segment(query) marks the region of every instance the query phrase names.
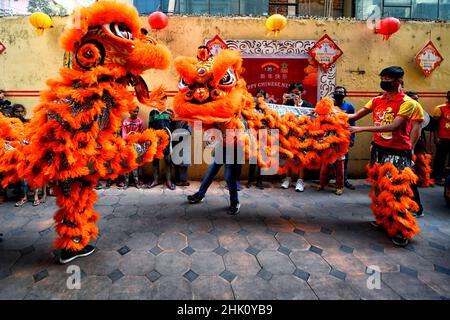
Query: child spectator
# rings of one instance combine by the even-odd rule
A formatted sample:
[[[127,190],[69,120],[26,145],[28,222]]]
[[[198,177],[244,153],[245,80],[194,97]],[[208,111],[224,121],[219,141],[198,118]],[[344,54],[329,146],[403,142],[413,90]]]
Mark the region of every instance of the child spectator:
[[[139,111],[139,106],[136,106],[130,113],[130,117],[124,120],[122,126],[122,138],[126,138],[128,135],[136,133],[142,133],[144,130],[143,120],[138,117]],[[140,168],[138,168],[134,170],[133,169],[132,173],[134,181],[136,188],[141,188],[142,184],[139,178],[140,174]],[[129,182],[129,177],[130,173],[125,173],[125,180],[122,187],[125,189],[128,188]]]
[[[173,114],[173,110],[166,108],[167,100],[167,95],[165,95],[161,98],[161,102],[164,106],[161,110],[155,109],[152,110],[149,115],[149,125],[148,127],[156,130],[165,129],[170,136],[171,134],[170,130],[172,123],[171,118]],[[171,190],[175,190],[176,186],[172,183],[171,178],[171,147],[170,142],[164,151],[165,173],[166,179],[166,183],[167,187]],[[156,158],[153,162],[153,174],[154,178],[153,182],[149,185],[149,189],[159,185],[159,179],[160,175],[159,164],[160,160]]]

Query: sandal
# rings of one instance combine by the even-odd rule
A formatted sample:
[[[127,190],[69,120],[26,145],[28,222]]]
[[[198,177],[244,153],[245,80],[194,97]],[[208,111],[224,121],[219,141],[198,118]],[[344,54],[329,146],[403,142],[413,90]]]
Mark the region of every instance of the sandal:
[[[40,203],[46,203],[46,197],[42,197],[44,198],[41,198]]]
[[[15,203],[15,207],[22,207],[27,201],[27,199],[23,199]]]
[[[33,204],[31,205],[36,206],[40,205],[40,201],[38,200],[34,200]]]

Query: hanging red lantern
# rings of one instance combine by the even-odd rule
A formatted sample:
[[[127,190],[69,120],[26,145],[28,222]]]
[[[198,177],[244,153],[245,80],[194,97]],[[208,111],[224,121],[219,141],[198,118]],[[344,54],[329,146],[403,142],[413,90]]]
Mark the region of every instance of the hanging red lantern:
[[[383,35],[383,40],[388,40],[390,36],[399,30],[401,24],[399,19],[392,17],[388,17],[381,20],[375,29],[375,33],[378,33]]]
[[[150,25],[152,29],[161,30],[159,29],[164,29],[168,24],[168,19],[167,15],[160,11],[156,11],[149,15],[148,19],[149,25]]]

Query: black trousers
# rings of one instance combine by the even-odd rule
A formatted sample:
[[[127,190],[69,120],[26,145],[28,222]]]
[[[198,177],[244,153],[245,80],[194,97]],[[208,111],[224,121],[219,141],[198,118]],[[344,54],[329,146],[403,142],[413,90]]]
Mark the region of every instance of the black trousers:
[[[187,182],[188,178],[188,166],[182,165],[174,165],[175,169],[175,177],[181,182]]]
[[[450,139],[442,139],[439,144],[436,145],[436,151],[433,166],[433,177],[437,180],[439,180],[443,178],[444,170],[446,163],[446,159],[450,154]]]
[[[256,180],[257,184],[261,184],[262,182],[261,168],[256,164],[251,164],[249,165],[248,180],[248,184],[252,183],[254,181],[255,177],[255,170],[256,172]]]

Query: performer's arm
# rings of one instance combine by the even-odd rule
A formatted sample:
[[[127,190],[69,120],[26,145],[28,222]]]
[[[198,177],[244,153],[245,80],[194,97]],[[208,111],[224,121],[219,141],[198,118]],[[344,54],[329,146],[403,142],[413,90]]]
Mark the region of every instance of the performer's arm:
[[[361,108],[361,109],[357,111],[357,112],[353,114],[349,114],[349,118],[348,116],[349,121],[356,121],[364,117],[368,114],[371,113],[371,110],[365,108]]]
[[[419,139],[421,131],[421,124],[422,122],[417,121],[413,121],[412,124],[410,136],[411,144],[412,144],[412,148],[414,151],[415,146]]]
[[[400,116],[397,116],[391,124],[379,126],[375,126],[355,127],[349,127],[349,129],[350,133],[369,132],[393,132],[399,129],[407,123],[408,119],[404,117]]]

